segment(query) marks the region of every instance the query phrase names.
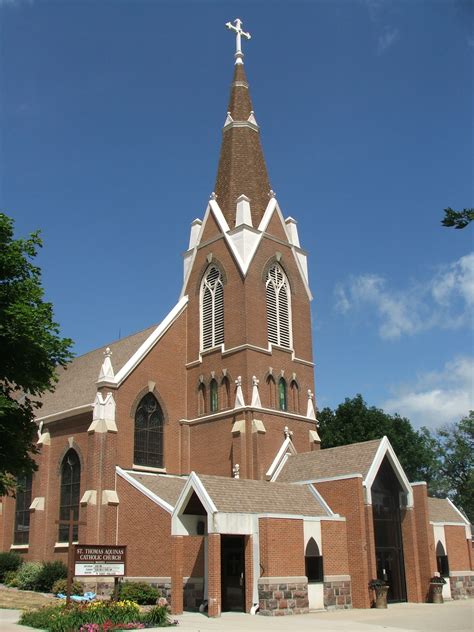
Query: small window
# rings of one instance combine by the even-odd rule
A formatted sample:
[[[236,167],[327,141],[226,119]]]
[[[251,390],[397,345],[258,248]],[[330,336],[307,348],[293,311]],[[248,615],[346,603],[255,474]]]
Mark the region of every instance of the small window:
[[[223,404],[223,408],[230,408],[231,406],[231,397],[230,382],[228,377],[224,376],[221,383],[222,397]]]
[[[272,375],[269,375],[266,380],[267,391],[268,397],[269,407],[271,408],[275,408],[276,406],[276,386],[275,381]]]
[[[203,279],[201,287],[201,346],[203,350],[210,349],[216,346],[224,343],[224,313],[223,280],[222,275],[219,269],[215,266],[210,266]]]
[[[290,305],[290,295],[288,281],[281,267],[277,263],[270,268],[267,275],[266,284],[267,319],[268,337],[269,342],[287,348],[291,348]]]
[[[204,384],[205,383],[200,383],[198,389],[198,415],[202,415],[206,413],[206,388]]]
[[[210,383],[210,412],[213,413],[218,412],[218,385],[216,380],[212,379]]]
[[[283,411],[287,411],[287,387],[286,382],[284,378],[280,378],[278,386],[278,397],[279,409]]]
[[[71,509],[73,512],[73,519],[77,521],[79,517],[80,485],[81,469],[79,457],[77,453],[74,449],[69,449],[63,459],[61,469],[60,498],[60,505],[59,520],[69,520]],[[69,525],[60,523],[58,533],[58,542],[68,542],[69,538]],[[73,541],[78,541],[78,525],[73,526]]]
[[[293,379],[290,384],[291,404],[293,413],[294,412],[299,413],[299,388],[297,382]]]
[[[134,437],[135,441],[134,450],[134,464],[160,468],[163,468],[163,426],[164,420],[161,408],[155,396],[151,393],[147,393],[140,402],[135,413],[135,430]]]
[[[305,555],[305,571],[308,579],[308,583],[314,583],[323,582],[324,578],[323,567],[323,559],[319,552],[319,548],[314,538],[310,538],[307,545]]]
[[[30,473],[18,479],[17,483],[16,492],[15,520],[14,531],[14,544],[19,545],[29,544],[30,517],[30,513],[29,509],[32,501],[32,474]]]

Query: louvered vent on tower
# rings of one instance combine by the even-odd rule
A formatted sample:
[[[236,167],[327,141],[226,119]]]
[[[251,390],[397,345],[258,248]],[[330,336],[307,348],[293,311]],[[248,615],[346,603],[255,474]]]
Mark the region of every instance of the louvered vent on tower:
[[[205,350],[224,343],[224,312],[223,289],[222,274],[216,266],[211,266],[206,273],[203,280],[201,288],[201,315],[202,349]]]
[[[291,348],[290,307],[290,299],[288,281],[283,271],[279,265],[275,264],[270,269],[267,275],[266,284],[267,317],[268,327],[268,336],[269,342],[287,348]]]

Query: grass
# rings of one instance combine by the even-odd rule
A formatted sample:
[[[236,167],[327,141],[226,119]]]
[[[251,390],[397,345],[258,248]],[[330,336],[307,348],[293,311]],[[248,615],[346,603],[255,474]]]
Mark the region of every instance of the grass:
[[[25,591],[0,585],[0,608],[5,609],[14,609],[25,610],[35,608],[54,603],[58,603],[59,600],[54,597],[31,591]]]

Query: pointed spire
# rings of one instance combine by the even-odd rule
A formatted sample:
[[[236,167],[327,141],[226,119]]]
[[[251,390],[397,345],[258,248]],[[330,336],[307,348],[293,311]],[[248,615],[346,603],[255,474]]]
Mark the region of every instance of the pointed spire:
[[[235,226],[237,200],[242,195],[249,197],[253,227],[258,227],[271,196],[271,190],[260,140],[259,128],[255,116],[243,63],[243,54],[237,45],[236,61],[224,129],[215,188],[217,201],[231,229]],[[239,19],[237,26],[242,36],[241,23]],[[226,27],[236,30],[229,22]]]

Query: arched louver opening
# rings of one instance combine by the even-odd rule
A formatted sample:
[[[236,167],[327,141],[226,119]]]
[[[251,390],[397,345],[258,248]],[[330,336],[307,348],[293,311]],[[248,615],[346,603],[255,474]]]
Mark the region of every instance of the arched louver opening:
[[[224,343],[224,310],[223,281],[221,271],[215,266],[211,266],[206,273],[203,280],[201,288],[201,323],[202,349],[205,350]]]
[[[152,467],[163,468],[163,433],[164,417],[160,406],[156,398],[152,393],[148,393],[143,397],[138,406],[135,415],[134,448],[134,464]]]
[[[79,518],[80,487],[81,469],[79,457],[77,453],[74,449],[70,449],[64,457],[61,466],[60,503],[59,520],[69,520],[71,509],[73,512],[73,518],[76,522]],[[58,542],[67,542],[69,538],[69,526],[66,524],[59,525],[58,538]],[[73,526],[73,541],[78,541],[78,525]]]
[[[267,275],[266,284],[267,318],[269,342],[287,348],[291,348],[290,305],[290,297],[288,281],[281,267],[277,263],[270,268]]]
[[[218,385],[216,380],[212,379],[210,383],[210,412],[213,413],[217,412],[219,407],[218,400]]]
[[[33,475],[30,473],[18,479],[16,489],[15,521],[14,526],[14,545],[24,545],[29,543],[30,517],[30,507],[32,499],[32,481]]]
[[[315,540],[311,537],[307,544],[305,554],[305,569],[307,578],[309,583],[323,582],[324,578],[323,567],[323,559],[320,553],[319,548]]]

